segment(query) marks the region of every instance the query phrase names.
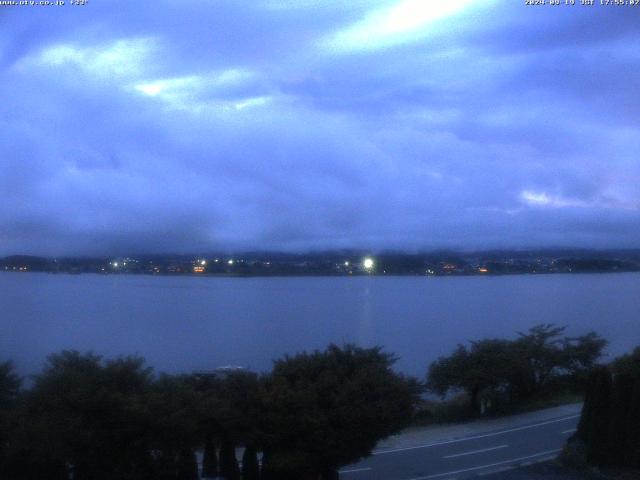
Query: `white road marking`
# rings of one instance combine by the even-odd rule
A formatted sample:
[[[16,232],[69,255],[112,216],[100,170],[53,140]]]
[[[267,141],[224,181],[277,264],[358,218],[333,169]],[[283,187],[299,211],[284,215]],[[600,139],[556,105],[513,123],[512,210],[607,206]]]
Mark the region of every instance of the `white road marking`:
[[[446,459],[453,458],[480,453],[506,448],[509,446],[507,445],[501,445],[499,446],[491,447],[483,449],[467,452],[449,455],[442,457]]]
[[[372,455],[379,455],[405,451],[432,447],[451,444],[455,443],[500,435],[517,431],[520,431],[546,425],[565,421],[580,417],[580,414],[547,421],[536,424],[513,428],[496,432],[486,434],[482,434],[453,440],[421,445],[416,446],[384,450],[376,451],[372,452]]]
[[[493,475],[497,473],[499,473],[515,469],[515,466],[504,466],[506,467],[502,467],[484,472],[479,473],[478,476],[482,476]]]
[[[559,433],[564,434],[576,432],[577,429],[575,428],[571,429],[565,430]]]
[[[514,462],[517,462],[528,459],[541,456],[554,454],[560,452],[562,449],[556,449],[537,453],[532,455],[494,463],[490,464],[453,471],[444,473],[436,474],[420,477],[415,477],[407,480],[426,480],[434,478],[443,477],[482,469],[489,468],[496,466],[503,465]]]
[[[340,470],[339,473],[341,474],[354,473],[358,472],[369,471],[373,469],[370,467],[364,467],[362,468],[353,469],[345,470]]]

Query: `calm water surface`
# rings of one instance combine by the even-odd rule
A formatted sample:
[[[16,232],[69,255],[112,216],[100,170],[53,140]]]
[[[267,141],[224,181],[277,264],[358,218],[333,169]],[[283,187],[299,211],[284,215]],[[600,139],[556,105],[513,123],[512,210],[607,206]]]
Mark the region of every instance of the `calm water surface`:
[[[396,367],[407,373],[423,376],[430,361],[451,351],[457,343],[492,336],[513,337],[515,332],[544,321],[568,326],[568,334],[581,334],[594,329],[610,341],[609,352],[614,356],[640,344],[640,274],[557,275],[435,278],[415,277],[299,278],[223,278],[25,274],[0,273],[0,359],[12,358],[22,373],[37,372],[47,354],[64,349],[92,350],[103,355],[141,354],[158,370],[170,372],[188,371],[232,364],[260,370],[269,369],[272,360],[286,353],[325,347],[329,342],[353,342],[363,346],[381,345],[400,357]]]

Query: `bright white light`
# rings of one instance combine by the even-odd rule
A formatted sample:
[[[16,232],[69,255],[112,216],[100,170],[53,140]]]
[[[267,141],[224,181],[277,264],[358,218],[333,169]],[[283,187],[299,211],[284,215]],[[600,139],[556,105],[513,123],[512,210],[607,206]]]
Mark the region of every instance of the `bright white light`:
[[[227,263],[230,265],[233,265],[234,264],[234,260],[233,259],[229,259]]]
[[[207,260],[201,260],[200,263],[200,265],[205,266],[207,262],[205,261]]]
[[[543,192],[523,191],[521,194],[521,199],[525,201],[526,203],[534,205],[547,205],[551,203],[552,199],[547,194]]]
[[[374,261],[370,258],[365,258],[363,262],[363,265],[366,270],[369,270],[373,268],[374,266]]]
[[[568,207],[589,207],[588,203],[581,200],[565,198],[548,194],[545,192],[538,192],[527,190],[521,192],[520,196],[520,200],[530,206],[559,208]]]
[[[344,266],[348,267],[349,266],[349,262],[347,261],[345,261],[344,264]]]
[[[163,86],[157,83],[155,84],[146,84],[136,85],[136,89],[149,96],[155,96],[159,94],[163,89]]]
[[[374,10],[358,22],[332,36],[328,41],[329,47],[340,51],[369,50],[380,48],[421,38],[425,33],[424,28],[436,21],[457,14],[472,3],[472,0],[403,0],[392,6]]]
[[[119,267],[118,266],[118,262],[113,262],[114,269],[115,268]]]

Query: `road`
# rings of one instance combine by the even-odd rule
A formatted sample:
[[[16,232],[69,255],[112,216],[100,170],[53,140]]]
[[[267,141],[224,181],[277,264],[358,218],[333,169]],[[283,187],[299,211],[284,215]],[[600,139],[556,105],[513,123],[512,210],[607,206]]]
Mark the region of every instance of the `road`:
[[[543,419],[530,423],[520,423],[495,430],[481,431],[455,439],[377,450],[369,457],[340,471],[340,480],[441,480],[462,479],[509,469],[518,466],[551,459],[557,455],[570,435],[575,431],[579,418],[579,410],[569,414]]]

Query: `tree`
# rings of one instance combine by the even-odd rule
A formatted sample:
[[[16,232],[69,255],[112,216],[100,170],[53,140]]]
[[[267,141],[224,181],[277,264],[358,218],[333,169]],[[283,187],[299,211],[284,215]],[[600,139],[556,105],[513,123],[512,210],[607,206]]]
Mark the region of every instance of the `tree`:
[[[0,363],[0,471],[5,463],[10,440],[15,427],[16,405],[17,398],[20,390],[21,382],[14,370],[13,365],[9,362]]]
[[[186,456],[202,443],[199,433],[199,411],[202,400],[200,393],[196,391],[192,384],[190,376],[182,375],[177,376],[161,375],[152,385],[144,400],[145,406],[150,416],[151,421],[148,425],[148,434],[151,438],[150,448],[157,453],[154,469],[160,479],[176,479],[176,473],[179,469],[178,465],[182,462],[181,458]],[[185,459],[184,466],[188,465]]]
[[[244,451],[242,461],[242,480],[259,480],[260,476],[259,466],[257,457],[257,453],[255,447],[251,446],[247,446]]]
[[[333,479],[339,467],[353,462],[369,454],[379,440],[392,434],[407,425],[411,418],[421,389],[417,381],[395,373],[391,368],[396,359],[379,348],[363,349],[349,344],[342,348],[332,345],[325,350],[285,357],[275,362],[271,377],[266,379],[264,388],[266,437],[265,442],[269,463],[279,478],[314,479]]]
[[[129,479],[142,479],[149,478],[150,457],[149,440],[147,424],[148,420],[142,400],[151,380],[151,372],[140,358],[128,357],[106,362],[99,356],[70,351],[49,356],[42,373],[35,378],[33,388],[25,395],[25,410],[23,418],[26,439],[23,454],[34,463],[33,469],[43,462],[47,464],[70,465],[77,479],[105,480],[110,478]]]
[[[443,396],[452,390],[464,390],[469,397],[470,406],[473,412],[481,412],[481,395],[502,398],[510,403],[525,399],[543,391],[549,391],[553,385],[552,381],[562,380],[561,387],[566,388],[574,384],[583,385],[586,374],[596,364],[607,342],[593,332],[577,338],[559,337],[564,331],[564,327],[556,327],[551,324],[541,324],[533,327],[514,340],[490,339],[472,342],[469,348],[459,344],[452,354],[438,359],[430,365],[427,376],[427,387],[433,392]]]
[[[526,394],[531,394],[541,389],[545,386],[556,369],[560,368],[566,364],[568,360],[561,346],[563,341],[560,337],[567,327],[558,327],[552,324],[540,324],[529,329],[527,333],[518,332],[519,338],[515,343],[518,353],[524,361],[527,367],[527,384],[523,384]]]
[[[563,339],[563,349],[564,359],[563,366],[574,374],[580,372],[588,371],[595,366],[597,361],[601,358],[603,350],[607,346],[608,342],[595,332],[591,331],[584,335],[573,338],[567,338]]]
[[[624,462],[626,465],[634,468],[640,468],[640,377],[636,377],[630,406],[627,417],[627,442],[625,451]]]
[[[608,436],[608,442],[609,450],[607,454],[607,462],[617,465],[623,465],[632,442],[630,430],[632,426],[628,423],[629,415],[633,408],[632,404],[635,379],[627,373],[618,373],[613,380],[610,410],[610,418]]]
[[[611,389],[612,385],[611,374],[608,369],[603,367],[593,370],[589,376],[587,389],[583,409],[576,436],[587,445],[587,462],[596,465],[605,465],[609,454],[608,439],[611,412],[610,408],[611,400]]]
[[[260,396],[260,382],[256,373],[241,371],[229,374],[222,378],[211,375],[199,375],[191,380],[202,397],[199,415],[199,426],[206,442],[211,442],[215,441],[221,445],[219,468],[220,474],[235,477],[239,472],[236,459],[229,452],[235,451],[236,445],[255,446],[260,444],[262,436],[261,422],[262,412],[262,402]]]
[[[579,337],[563,339],[561,367],[566,370],[578,388],[585,388],[588,374],[602,356],[603,351],[608,342],[593,331]]]
[[[218,474],[218,465],[216,448],[215,444],[213,440],[213,435],[207,434],[205,438],[203,457],[202,478],[215,478]]]
[[[510,396],[515,395],[515,387],[519,384],[523,369],[521,359],[517,355],[512,342],[498,339],[489,339],[471,343],[470,350],[462,345],[458,346],[452,355],[440,358],[431,364],[427,376],[427,387],[436,394],[445,395],[450,389],[460,389],[467,392],[471,409],[475,412],[480,412],[480,395],[483,391],[495,393],[502,392]]]
[[[177,460],[177,469],[176,480],[199,480],[197,461],[195,454],[192,449],[183,446],[178,453]]]
[[[271,460],[271,455],[268,450],[263,451],[261,462],[260,471],[260,480],[277,480],[277,472],[274,471]]]
[[[586,446],[586,460],[595,466],[640,467],[640,348],[636,348],[633,353],[616,359],[608,368],[602,367],[594,368],[588,378],[588,386],[581,417],[575,438]]]
[[[617,358],[613,363],[612,367],[615,377],[615,395],[618,403],[614,406],[614,417],[617,423],[611,427],[612,431],[611,440],[618,443],[618,448],[613,447],[614,452],[613,459],[619,465],[624,465],[630,467],[640,468],[640,346],[631,353]],[[613,432],[614,428],[619,428],[618,436]]]
[[[222,443],[220,454],[220,476],[227,480],[240,480],[240,471],[236,457],[234,444],[229,439],[225,439]]]

